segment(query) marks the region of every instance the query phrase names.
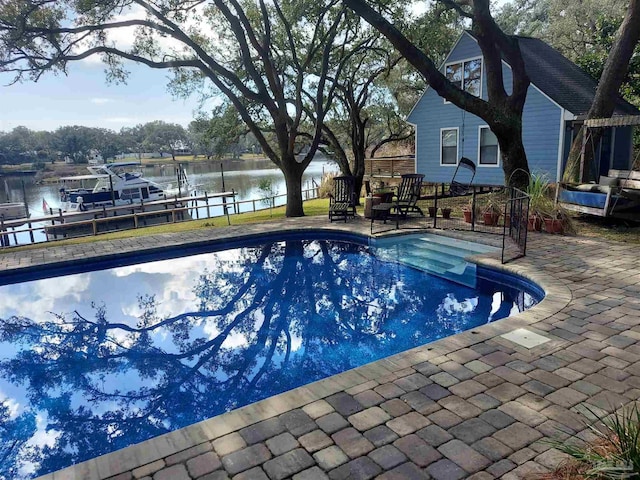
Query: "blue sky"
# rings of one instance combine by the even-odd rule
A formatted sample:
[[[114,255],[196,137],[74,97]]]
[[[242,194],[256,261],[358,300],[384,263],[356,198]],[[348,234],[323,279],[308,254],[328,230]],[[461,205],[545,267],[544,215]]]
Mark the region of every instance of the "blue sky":
[[[80,125],[118,130],[122,127],[159,120],[186,125],[193,119],[193,111],[199,107],[196,96],[187,100],[175,99],[167,92],[168,77],[169,71],[153,70],[145,66],[128,63],[127,68],[131,74],[126,84],[110,84],[106,82],[103,65],[97,62],[83,61],[70,65],[68,76],[47,73],[36,83],[29,81],[19,84],[7,86],[12,77],[0,74],[0,131],[7,131],[17,126],[22,125],[34,130],[53,130],[62,125]]]

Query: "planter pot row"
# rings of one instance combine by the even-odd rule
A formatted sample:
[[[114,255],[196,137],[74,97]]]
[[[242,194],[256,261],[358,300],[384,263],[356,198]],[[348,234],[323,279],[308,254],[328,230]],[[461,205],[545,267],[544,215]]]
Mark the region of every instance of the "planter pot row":
[[[442,216],[443,218],[448,219],[450,218],[451,212],[451,208],[441,208]],[[431,217],[435,217],[437,214],[437,208],[435,207],[428,207],[429,215]]]
[[[485,212],[483,215],[483,221],[485,225],[490,226],[494,226],[498,224],[499,219],[501,215],[497,213],[489,212]],[[471,220],[472,214],[471,210],[463,210],[464,219],[466,223],[471,223],[472,219]]]
[[[562,234],[564,230],[562,220],[558,219],[550,218],[545,218],[541,219],[540,217],[530,216],[528,222],[528,231],[542,231],[542,226],[544,222],[544,229],[547,233],[556,234]]]
[[[562,220],[550,218],[542,218],[535,216],[531,216],[528,218],[527,227],[528,231],[542,231],[542,227],[544,222],[544,228],[546,232],[554,234],[562,234],[564,230]],[[485,225],[490,226],[494,226],[498,224],[500,214],[490,213],[483,213],[483,220]],[[464,219],[466,223],[471,223],[472,212],[469,210],[463,210]],[[506,226],[509,226],[509,220],[508,216],[505,220]]]

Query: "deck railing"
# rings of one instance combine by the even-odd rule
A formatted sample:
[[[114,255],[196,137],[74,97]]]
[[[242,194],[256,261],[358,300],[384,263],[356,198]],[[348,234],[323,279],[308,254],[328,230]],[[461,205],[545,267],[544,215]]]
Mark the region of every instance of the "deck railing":
[[[0,249],[22,245],[60,240],[66,238],[71,234],[75,237],[96,235],[118,231],[146,227],[152,217],[164,217],[163,221],[157,221],[152,224],[175,223],[189,220],[226,218],[227,225],[231,223],[230,216],[235,214],[260,211],[275,208],[277,199],[286,197],[285,193],[257,199],[236,200],[236,192],[232,191],[210,195],[206,193],[199,195],[169,198],[165,200],[112,207],[104,207],[94,214],[94,218],[77,221],[78,217],[86,216],[88,212],[64,213],[59,209],[56,214],[51,208],[49,214],[41,217],[6,221],[0,216]],[[319,188],[315,183],[314,187],[302,190],[303,200],[318,198]],[[34,232],[44,232],[44,238],[40,241],[36,240]]]

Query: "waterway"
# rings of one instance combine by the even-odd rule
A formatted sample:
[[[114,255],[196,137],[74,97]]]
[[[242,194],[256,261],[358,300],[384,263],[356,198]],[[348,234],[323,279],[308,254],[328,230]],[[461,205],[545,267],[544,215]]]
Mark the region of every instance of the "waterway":
[[[196,186],[198,193],[216,194],[226,190],[235,192],[237,201],[256,199],[255,205],[257,209],[264,208],[269,203],[261,201],[266,193],[259,188],[261,180],[270,180],[272,194],[277,196],[287,193],[283,173],[267,160],[245,160],[224,165],[224,172],[221,171],[221,162],[198,162],[184,163],[190,183]],[[60,206],[59,197],[60,184],[55,183],[37,184],[34,177],[5,177],[0,185],[0,201],[23,202],[25,198],[32,218],[43,216],[43,201],[55,211]],[[314,182],[318,185],[324,173],[337,171],[337,166],[325,157],[316,157],[306,170],[303,177],[303,189],[312,188]],[[175,168],[171,163],[164,165],[147,165],[142,168],[143,176],[160,184],[165,185],[169,183],[176,185]],[[239,212],[253,211],[253,204],[250,202],[239,205]],[[210,209],[212,216],[222,215],[224,210],[220,207]],[[275,206],[285,205],[286,197],[282,196],[275,199]],[[201,217],[206,215],[206,209],[201,204],[199,213]],[[36,241],[44,241],[44,233],[36,236]],[[20,243],[30,240],[21,238]],[[24,194],[22,183],[24,181]]]

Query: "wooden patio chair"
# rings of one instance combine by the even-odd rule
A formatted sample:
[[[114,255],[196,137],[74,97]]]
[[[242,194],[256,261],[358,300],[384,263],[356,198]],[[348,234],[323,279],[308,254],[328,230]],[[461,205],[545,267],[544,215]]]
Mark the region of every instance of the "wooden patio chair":
[[[393,204],[397,212],[401,217],[405,217],[410,213],[418,213],[422,216],[424,216],[423,212],[417,204],[417,203],[421,196],[422,183],[424,178],[424,174],[403,174],[401,177],[401,182],[398,188],[396,202]]]
[[[335,218],[344,219],[345,224],[349,216],[355,216],[355,206],[356,202],[355,191],[355,178],[352,176],[338,176],[333,178],[334,184],[333,193],[329,194],[330,203],[329,210],[329,218],[332,223]]]

